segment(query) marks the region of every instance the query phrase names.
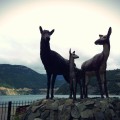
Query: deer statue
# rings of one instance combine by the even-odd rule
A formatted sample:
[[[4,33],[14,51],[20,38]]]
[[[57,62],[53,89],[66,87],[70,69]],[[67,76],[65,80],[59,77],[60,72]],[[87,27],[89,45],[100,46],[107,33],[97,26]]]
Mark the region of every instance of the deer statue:
[[[63,75],[63,76],[67,82],[68,83],[70,83],[69,76],[69,60],[68,60],[64,58],[59,54],[56,52],[52,50],[51,51],[50,44],[50,38],[54,31],[54,29],[51,31],[45,30],[44,31],[40,25],[39,29],[41,34],[40,49],[40,57],[46,71],[47,75],[47,92],[46,99],[49,99],[50,98],[49,95],[50,88],[51,88],[51,100],[54,96],[54,88],[55,80],[57,75]],[[82,71],[80,69],[76,68],[75,69],[76,77],[78,84],[79,82],[81,93],[81,98],[83,98],[82,85],[80,79],[81,81]],[[72,98],[72,94],[70,94],[69,98]]]
[[[100,90],[101,96],[101,98],[104,98],[104,94],[107,96],[105,97],[109,97],[108,92],[107,85],[106,74],[107,62],[110,52],[110,37],[112,30],[111,26],[108,30],[108,31],[107,35],[99,35],[100,38],[97,40],[95,42],[96,45],[103,45],[103,51],[101,53],[97,54],[92,58],[84,62],[81,66],[81,68],[84,74],[83,85],[83,93],[85,98],[89,97],[88,96],[87,90],[88,82],[90,77],[96,75]]]
[[[54,30],[54,29],[51,31],[45,30],[44,31],[40,25],[39,29],[41,34],[40,49],[40,54],[41,60],[43,64],[47,74],[47,92],[46,99],[52,98],[51,99],[54,97],[54,88],[55,80],[57,75],[63,75],[66,81],[69,83],[69,60],[64,59],[61,55],[56,52],[52,50],[51,51],[50,44],[50,36],[53,34]],[[49,91],[51,87],[51,97],[49,97]]]
[[[69,60],[70,72],[69,70],[70,74],[70,95],[71,97],[73,92],[73,99],[76,100],[76,96],[77,82],[75,70],[75,65],[74,60],[80,57],[76,55],[74,50],[72,53],[70,48],[69,53]]]

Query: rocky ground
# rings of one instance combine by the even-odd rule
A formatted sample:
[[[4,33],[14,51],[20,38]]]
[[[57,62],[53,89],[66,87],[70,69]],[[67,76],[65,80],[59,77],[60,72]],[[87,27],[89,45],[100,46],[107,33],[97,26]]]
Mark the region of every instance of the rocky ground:
[[[75,101],[75,103],[72,99],[68,99],[63,98],[59,99],[49,100],[44,99],[37,101],[31,105],[25,110],[21,111],[18,111],[16,114],[16,118],[20,120],[120,120],[120,99],[118,98],[100,99],[102,98],[91,98],[80,100]]]

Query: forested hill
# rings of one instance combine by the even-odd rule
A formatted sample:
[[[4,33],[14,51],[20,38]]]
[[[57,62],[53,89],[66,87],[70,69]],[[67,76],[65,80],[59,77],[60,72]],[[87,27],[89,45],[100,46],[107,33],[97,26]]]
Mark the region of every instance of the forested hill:
[[[0,64],[0,86],[9,88],[13,88],[17,89],[22,88],[39,89],[47,88],[46,87],[47,79],[45,74],[40,74],[29,68],[25,66],[19,65],[18,65]],[[109,93],[114,94],[120,94],[120,69],[115,69],[117,70],[109,70],[107,71],[107,75],[108,85]],[[55,87],[59,88],[59,89],[56,94],[69,94],[69,85],[65,84],[64,85],[65,81],[62,76],[58,76],[56,81],[55,83]],[[95,78],[91,78],[89,86],[89,91],[87,91],[91,94],[95,94],[99,93],[99,89],[97,81]]]
[[[29,68],[25,66],[19,65],[14,65],[4,64],[0,64],[0,86],[8,87],[13,88],[26,88],[37,89],[46,88],[46,86],[47,80],[46,75],[40,74]],[[55,87],[59,87],[62,83],[59,79],[55,85]]]
[[[120,95],[120,69],[115,69],[117,70],[108,70],[107,73],[108,89],[110,94],[115,94]],[[90,94],[100,94],[99,89],[98,83],[95,77],[93,78],[91,78],[90,81],[88,88],[89,95]],[[56,93],[57,94],[69,94],[70,90],[69,92],[69,85],[66,83],[62,85]],[[78,88],[78,95],[79,93],[79,86]]]

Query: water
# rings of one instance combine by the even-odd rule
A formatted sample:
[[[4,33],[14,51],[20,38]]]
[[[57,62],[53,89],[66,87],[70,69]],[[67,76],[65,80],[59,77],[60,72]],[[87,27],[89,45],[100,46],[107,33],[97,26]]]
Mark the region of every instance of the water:
[[[4,96],[0,96],[0,102],[4,102],[13,101],[32,101],[40,99],[45,98],[45,95],[2,95]]]
[[[12,95],[8,96],[5,95],[1,96],[0,97],[0,103],[4,102],[13,101],[13,102],[16,101],[31,101],[38,100],[42,99],[46,97],[46,95]],[[70,96],[68,95],[56,95],[53,97],[58,98],[67,98]],[[90,98],[95,97],[100,97],[100,95],[89,95]],[[120,95],[110,95],[110,97],[119,97],[120,99]],[[77,95],[77,99],[78,98],[81,96]]]
[[[39,100],[47,97],[45,96],[47,95],[7,95],[9,96],[5,95],[1,95],[3,96],[0,96],[0,103],[3,102],[14,101],[12,102],[17,101],[30,101]],[[59,98],[67,98],[70,96],[66,95],[55,95],[55,99],[56,97]]]

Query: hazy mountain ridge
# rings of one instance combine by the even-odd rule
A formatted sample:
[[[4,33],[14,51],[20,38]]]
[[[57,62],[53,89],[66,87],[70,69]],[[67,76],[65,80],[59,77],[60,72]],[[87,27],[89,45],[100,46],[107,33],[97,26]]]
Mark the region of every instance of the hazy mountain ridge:
[[[117,70],[109,70],[108,69],[107,74],[108,88],[109,94],[113,94],[120,95],[120,69],[115,69]],[[94,94],[95,95],[96,94],[100,94],[99,89],[98,83],[95,77],[94,77],[90,79],[90,82],[88,88],[88,93],[90,94]],[[69,89],[69,84],[66,83],[62,85],[56,93],[57,94],[69,94],[70,90]],[[79,86],[78,84],[77,92],[79,95],[80,91]]]
[[[19,65],[13,65],[5,64],[1,64],[0,67],[0,84],[7,85],[8,85],[14,88],[25,88],[23,87],[30,88],[42,88],[46,87],[46,77],[38,73],[27,67]]]
[[[25,66],[19,65],[18,65],[0,64],[0,86],[3,87],[7,88],[7,90],[5,91],[9,90],[10,92],[9,88],[16,92],[14,93],[23,94],[33,94],[46,93],[47,79],[46,74],[40,74],[29,68]],[[117,70],[109,70],[107,71],[107,75],[108,85],[109,93],[113,94],[117,94],[120,95],[120,69],[115,69]],[[55,83],[55,88],[59,88],[56,94],[69,94],[69,85],[67,84],[62,76],[57,76],[57,79]],[[92,78],[90,81],[89,87],[89,91],[87,91],[91,94],[97,94],[99,93],[99,89],[97,81],[95,78]],[[3,93],[5,94],[6,92],[2,91],[0,92],[1,94]],[[78,89],[78,94],[79,92],[79,87]]]
[[[2,64],[1,64],[0,65],[0,86],[8,88],[13,88],[17,89],[22,88],[22,89],[27,88],[34,89],[34,91],[38,92],[36,91],[40,89],[44,89],[46,88],[47,78],[45,74],[40,74],[29,68],[25,66],[19,65]],[[63,81],[61,82],[60,80],[56,80],[55,88],[56,87],[60,87],[63,82]]]

